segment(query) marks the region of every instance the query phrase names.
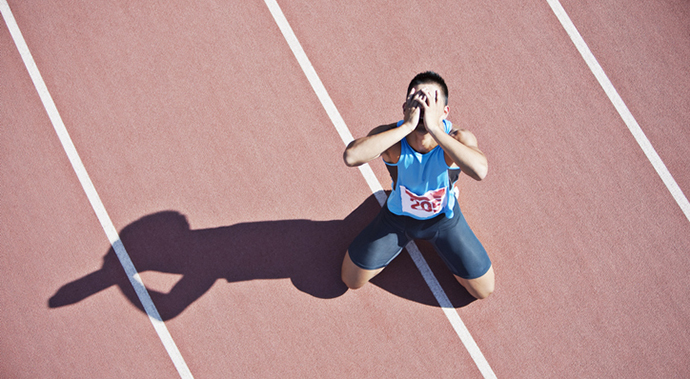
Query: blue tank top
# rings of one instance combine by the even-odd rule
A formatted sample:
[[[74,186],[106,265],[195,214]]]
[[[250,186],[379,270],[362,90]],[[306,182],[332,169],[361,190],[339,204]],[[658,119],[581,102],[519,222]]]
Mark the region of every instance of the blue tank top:
[[[458,168],[451,169],[446,163],[443,149],[439,146],[424,154],[415,151],[407,142],[405,137],[401,141],[400,157],[397,163],[393,164],[385,162],[393,179],[392,192],[388,198],[387,205],[390,211],[395,214],[407,216],[422,220],[432,218],[444,213],[447,218],[453,218],[453,208],[457,199],[452,188],[460,172]],[[451,121],[443,120],[444,129],[446,133],[450,133],[452,125]],[[397,125],[399,127],[404,121],[399,121]]]

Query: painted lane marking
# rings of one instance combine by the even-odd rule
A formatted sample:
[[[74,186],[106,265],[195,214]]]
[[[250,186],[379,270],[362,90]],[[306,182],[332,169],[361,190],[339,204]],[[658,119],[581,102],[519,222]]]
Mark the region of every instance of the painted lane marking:
[[[193,378],[191,373],[160,316],[149,294],[131,260],[82,162],[70,137],[53,100],[45,84],[6,0],[0,0],[0,10],[16,46],[28,71],[45,109],[83,189],[108,239],[127,275],[152,324],[179,374],[184,379]]]
[[[558,19],[603,89],[652,165],[689,221],[690,221],[690,203],[674,179],[626,105],[614,87],[582,37],[558,0],[547,0]]]
[[[284,37],[316,94],[329,116],[337,131],[347,146],[353,139],[352,135],[327,92],[279,6],[275,0],[264,0]],[[483,376],[488,379],[496,377],[484,356],[442,288],[414,242],[410,242],[406,247],[407,250],[442,309]],[[385,201],[386,197],[382,187],[368,164],[359,167],[361,172],[370,188],[382,206]]]

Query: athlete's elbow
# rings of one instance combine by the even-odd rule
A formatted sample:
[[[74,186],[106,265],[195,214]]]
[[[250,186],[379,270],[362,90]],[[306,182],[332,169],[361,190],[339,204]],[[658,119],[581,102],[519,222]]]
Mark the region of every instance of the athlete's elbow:
[[[478,181],[485,179],[488,173],[488,165],[486,164],[482,164],[475,168],[473,178]]]
[[[343,155],[343,159],[346,166],[349,167],[356,167],[362,164],[359,160],[358,160],[347,150],[346,150]]]
[[[482,170],[478,173],[478,177],[480,181],[486,178],[486,177],[488,173],[488,167],[486,166],[484,166]]]

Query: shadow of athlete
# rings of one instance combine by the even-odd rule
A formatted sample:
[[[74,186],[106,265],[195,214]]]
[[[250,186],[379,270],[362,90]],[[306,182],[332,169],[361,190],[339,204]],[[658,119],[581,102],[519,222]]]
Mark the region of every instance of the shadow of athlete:
[[[319,298],[330,299],[342,295],[347,289],[340,279],[340,266],[343,255],[352,239],[376,214],[380,208],[372,195],[345,219],[328,221],[292,220],[243,223],[211,229],[191,230],[185,216],[175,211],[165,211],[145,216],[125,227],[120,233],[120,237],[137,270],[141,273],[148,271],[183,275],[167,294],[147,289],[163,320],[168,320],[177,316],[209,290],[219,278],[232,282],[249,280],[289,278],[297,289]],[[100,269],[61,287],[48,301],[49,308],[55,308],[76,303],[114,285],[140,310],[144,311],[112,247],[105,256]],[[413,266],[403,264],[400,269],[410,271],[402,279],[392,280],[383,276],[377,284],[400,296],[431,305],[437,305],[430,292]],[[414,287],[410,287],[410,277],[415,277]]]

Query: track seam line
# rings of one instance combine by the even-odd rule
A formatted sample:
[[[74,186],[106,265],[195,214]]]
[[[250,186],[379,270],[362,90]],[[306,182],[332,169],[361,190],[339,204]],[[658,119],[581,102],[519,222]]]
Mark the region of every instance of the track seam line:
[[[181,378],[188,379],[194,378],[191,373],[162,319],[130,258],[81,160],[54,102],[40,73],[6,0],[0,0],[0,10],[12,37],[58,137],[77,177],[106,235],[139,299],[143,306],[147,315],[177,370]]]
[[[349,130],[308,58],[276,0],[264,0],[275,21],[317,96],[330,118],[345,145],[354,140]],[[442,309],[452,326],[485,379],[496,378],[493,371],[467,328],[440,285],[415,243],[412,241],[405,247]],[[363,164],[359,169],[379,203],[383,206],[386,196],[381,185],[368,164]]]
[[[645,134],[609,79],[570,18],[558,0],[547,0],[552,10],[601,86],[637,142],[688,220],[690,222],[690,203]]]

